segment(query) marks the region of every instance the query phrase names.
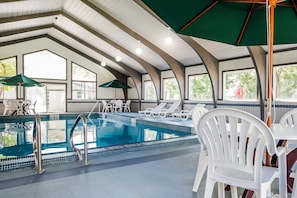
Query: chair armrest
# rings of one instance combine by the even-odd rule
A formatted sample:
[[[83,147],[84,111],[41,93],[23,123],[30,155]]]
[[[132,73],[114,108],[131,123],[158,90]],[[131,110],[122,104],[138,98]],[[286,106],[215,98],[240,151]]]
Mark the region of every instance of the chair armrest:
[[[278,149],[277,150],[276,154],[277,156],[286,155],[286,148],[281,146],[280,146],[276,148]]]

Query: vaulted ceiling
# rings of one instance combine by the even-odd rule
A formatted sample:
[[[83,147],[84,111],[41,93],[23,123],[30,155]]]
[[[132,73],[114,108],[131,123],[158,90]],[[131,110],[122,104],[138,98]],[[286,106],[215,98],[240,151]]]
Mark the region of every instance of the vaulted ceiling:
[[[8,44],[25,40],[41,37],[48,37],[98,62],[106,62],[108,68],[121,73],[127,76],[139,76],[143,74],[159,75],[160,71],[169,70],[177,71],[187,66],[203,64],[201,57],[197,53],[189,42],[200,45],[218,60],[249,56],[249,50],[245,47],[239,47],[196,38],[184,39],[184,37],[175,33],[171,30],[153,13],[145,6],[141,0],[29,0],[2,0],[0,3],[0,46],[4,46]],[[171,45],[167,45],[164,41],[165,36],[170,36],[173,40]],[[293,45],[283,45],[281,46],[276,46],[275,50],[291,47]],[[142,54],[138,55],[134,52],[138,46],[142,49]],[[116,62],[115,57],[119,55],[122,59],[121,62]],[[264,45],[264,50],[267,50]]]

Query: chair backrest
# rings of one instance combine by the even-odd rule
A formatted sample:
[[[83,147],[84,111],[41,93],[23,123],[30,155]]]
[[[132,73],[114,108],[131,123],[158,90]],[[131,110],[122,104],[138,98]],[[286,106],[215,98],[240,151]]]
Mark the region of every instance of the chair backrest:
[[[295,109],[290,110],[282,116],[280,120],[280,124],[285,126],[296,127],[297,129],[297,108]]]
[[[207,112],[209,111],[209,110],[205,108],[205,105],[199,104],[197,104],[192,110],[192,118],[194,127],[197,133],[197,131],[198,123],[200,119],[202,116],[203,115]]]
[[[7,101],[7,105],[10,110],[17,110],[19,106],[19,101],[15,99],[8,99]]]
[[[262,161],[265,154],[264,149],[266,148],[270,155],[276,153],[276,147],[272,133],[265,123],[253,115],[240,110],[232,109],[219,108],[208,111],[200,119],[198,125],[198,133],[201,140],[207,146],[208,160],[208,174],[220,179],[219,183],[226,183],[234,186],[247,185],[253,189],[258,189],[262,176]],[[229,176],[230,172],[232,173],[232,170],[241,171],[242,174],[249,177],[248,181],[243,181],[240,176]]]
[[[122,100],[116,100],[114,103],[115,108],[121,108],[123,103]]]
[[[104,106],[108,105],[107,104],[106,100],[102,100],[103,107]]]
[[[155,106],[154,110],[159,110],[165,107],[167,103],[160,103],[156,108]]]
[[[125,104],[127,106],[129,106],[131,104],[131,100],[127,100]]]
[[[169,107],[168,111],[174,111],[178,109],[181,103],[181,101],[177,101],[175,102]]]

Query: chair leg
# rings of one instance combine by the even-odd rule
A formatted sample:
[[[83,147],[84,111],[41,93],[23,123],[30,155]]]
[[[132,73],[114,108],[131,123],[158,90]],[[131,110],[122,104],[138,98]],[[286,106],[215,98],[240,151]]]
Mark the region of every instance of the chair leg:
[[[238,198],[238,196],[237,187],[233,186],[231,186],[231,197],[234,198]]]
[[[192,190],[193,192],[197,192],[202,179],[207,168],[208,164],[208,158],[206,150],[205,150],[203,145],[201,145],[199,159],[196,174]]]
[[[205,192],[204,193],[204,198],[212,198],[213,191],[215,183],[216,183],[215,181],[208,178],[206,180]]]
[[[291,197],[294,198],[297,196],[297,191],[296,193],[297,189],[297,173],[295,173],[294,177],[294,181],[293,186],[292,193]]]

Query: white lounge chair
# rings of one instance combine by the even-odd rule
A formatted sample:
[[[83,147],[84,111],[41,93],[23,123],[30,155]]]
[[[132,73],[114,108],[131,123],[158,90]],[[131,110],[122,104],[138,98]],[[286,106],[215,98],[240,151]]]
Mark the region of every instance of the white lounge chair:
[[[197,104],[195,107],[189,110],[181,110],[181,111],[177,113],[173,113],[172,116],[174,118],[178,118],[183,120],[187,120],[192,117],[193,112],[195,108],[201,108],[205,109],[204,106],[205,108],[205,104]]]
[[[159,109],[163,109],[166,105],[168,103],[160,103],[157,107],[153,108],[147,108],[143,111],[139,111],[138,110],[139,114],[147,116],[150,116],[152,112],[157,112],[161,110]]]
[[[181,110],[181,111],[177,113],[173,113],[172,116],[173,118],[177,118],[183,120],[188,120],[190,117],[191,119],[191,117],[193,113],[193,109],[189,109],[191,110]]]
[[[175,113],[179,109],[181,101],[176,101],[178,102],[175,102],[171,105],[169,109],[161,109],[158,111],[151,112],[151,115],[154,116],[158,116],[162,117],[171,116],[171,114]]]

